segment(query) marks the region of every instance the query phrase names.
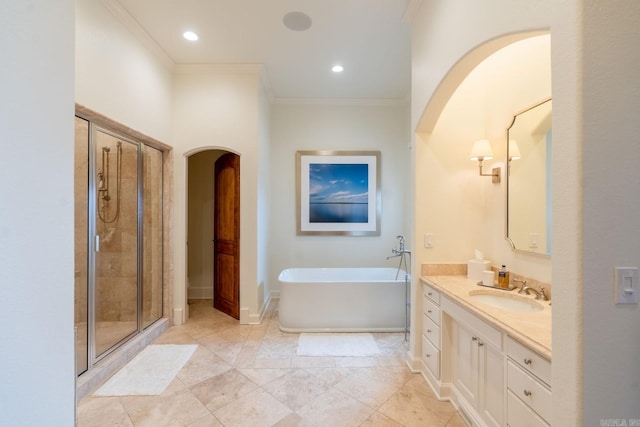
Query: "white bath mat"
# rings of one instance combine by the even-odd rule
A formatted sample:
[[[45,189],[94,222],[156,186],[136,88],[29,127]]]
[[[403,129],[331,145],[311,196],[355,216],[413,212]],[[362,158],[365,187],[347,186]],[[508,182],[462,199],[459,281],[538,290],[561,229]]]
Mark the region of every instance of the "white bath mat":
[[[186,362],[190,359],[198,345],[149,345],[110,379],[99,389],[94,394],[98,396],[152,395],[158,395],[163,392]]]
[[[379,349],[372,335],[368,333],[302,333],[299,337],[296,354],[299,356],[332,356],[336,357],[347,356],[357,357],[376,356],[381,354]]]

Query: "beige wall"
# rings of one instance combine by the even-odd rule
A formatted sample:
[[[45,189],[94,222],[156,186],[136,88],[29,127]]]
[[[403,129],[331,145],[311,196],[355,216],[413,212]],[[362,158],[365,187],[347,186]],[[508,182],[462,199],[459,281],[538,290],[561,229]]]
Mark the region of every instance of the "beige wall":
[[[636,168],[637,148],[633,141],[638,133],[638,121],[630,117],[640,109],[640,96],[630,88],[637,86],[640,63],[637,47],[640,37],[636,29],[640,14],[640,3],[633,1],[604,2],[593,0],[570,2],[538,1],[491,1],[477,2],[432,0],[424,2],[413,23],[413,53],[412,122],[415,129],[424,133],[417,135],[415,144],[424,144],[429,137],[446,102],[467,73],[494,50],[532,30],[550,28],[551,39],[553,115],[553,269],[552,273],[554,318],[553,325],[553,425],[599,425],[602,419],[638,419],[637,404],[640,399],[636,356],[640,339],[637,329],[625,327],[639,322],[638,305],[618,307],[612,302],[614,265],[638,265],[639,257],[637,215],[633,214],[640,204]]]
[[[474,258],[474,250],[479,249],[494,266],[507,265],[509,270],[545,282],[551,282],[551,259],[514,252],[505,237],[506,217],[506,130],[512,122],[514,114],[550,96],[551,92],[550,36],[543,35],[516,42],[496,52],[472,70],[450,97],[438,118],[430,134],[420,134],[414,148],[416,161],[416,198],[415,202],[416,258],[421,263],[455,262],[464,263]],[[494,156],[493,160],[485,160],[483,173],[490,173],[493,167],[501,167],[501,183],[493,184],[491,178],[478,176],[478,162],[469,160],[471,150],[474,140],[490,139]],[[425,248],[423,244],[424,233],[432,234],[433,248]]]
[[[33,0],[26,2],[0,1],[0,50],[3,62],[0,84],[0,131],[2,135],[0,165],[0,298],[3,304],[0,317],[3,328],[0,334],[1,349],[0,412],[3,425],[70,426],[74,424],[74,187],[74,0]]]
[[[116,15],[118,10],[108,8],[109,2],[97,0],[77,0],[76,5],[75,35],[76,57],[75,99],[77,103],[85,106],[113,120],[165,143],[170,143],[170,135],[172,100],[172,65],[164,53],[152,49],[144,34],[133,34]]]
[[[636,304],[620,306],[613,303],[613,271],[616,266],[640,266],[640,231],[638,211],[640,207],[640,142],[637,137],[640,133],[640,92],[639,87],[640,65],[640,2],[632,0],[606,2],[584,1],[582,29],[582,97],[580,131],[582,137],[580,154],[577,158],[569,151],[567,160],[583,162],[581,201],[583,208],[583,245],[582,270],[584,274],[583,293],[584,323],[584,350],[582,362],[584,381],[584,424],[597,424],[601,418],[640,419],[640,373],[638,357],[640,349],[640,307]]]
[[[269,282],[275,291],[279,291],[278,276],[283,269],[294,267],[396,267],[399,259],[385,260],[397,243],[396,236],[403,233],[410,239],[408,225],[405,221],[410,194],[409,141],[407,122],[407,107],[403,105],[368,105],[364,102],[360,105],[333,104],[297,105],[278,104],[274,106],[272,120],[271,176],[271,195],[269,205],[270,224],[269,259]],[[381,178],[382,206],[380,236],[355,237],[345,236],[296,236],[295,154],[297,150],[381,150]]]
[[[259,142],[258,133],[259,125],[260,67],[250,65],[234,67],[218,66],[179,66],[174,79],[174,104],[172,125],[174,165],[173,185],[174,189],[174,240],[175,244],[173,258],[175,279],[174,296],[174,322],[180,324],[185,320],[186,296],[186,214],[187,158],[191,155],[207,149],[220,149],[233,152],[240,156],[241,227],[240,246],[240,322],[245,323],[259,321],[264,303],[259,297],[260,272],[258,268],[258,254],[260,245],[258,229],[258,200]]]

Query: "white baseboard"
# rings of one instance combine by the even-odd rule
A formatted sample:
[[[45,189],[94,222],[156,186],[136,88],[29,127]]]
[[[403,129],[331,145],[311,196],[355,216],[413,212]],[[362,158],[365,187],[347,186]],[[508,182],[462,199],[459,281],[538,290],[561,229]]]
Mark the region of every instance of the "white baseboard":
[[[173,311],[173,325],[176,326],[181,325],[185,323],[184,312],[185,311],[181,308],[174,308]]]

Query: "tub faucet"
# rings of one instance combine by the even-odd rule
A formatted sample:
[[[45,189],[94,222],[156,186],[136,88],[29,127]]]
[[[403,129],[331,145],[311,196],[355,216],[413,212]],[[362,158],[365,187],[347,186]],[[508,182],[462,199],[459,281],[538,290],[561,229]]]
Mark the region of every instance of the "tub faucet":
[[[399,247],[398,249],[394,248],[392,249],[392,253],[396,256],[398,256],[406,253],[410,253],[410,251],[406,250],[405,249],[405,239],[403,235],[398,235],[397,238],[399,241]]]

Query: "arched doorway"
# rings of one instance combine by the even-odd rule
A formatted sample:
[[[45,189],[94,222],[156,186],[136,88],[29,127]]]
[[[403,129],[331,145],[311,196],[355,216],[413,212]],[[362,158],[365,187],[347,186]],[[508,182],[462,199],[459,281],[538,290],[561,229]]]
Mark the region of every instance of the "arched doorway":
[[[207,149],[191,155],[188,160],[187,211],[187,276],[188,280],[187,295],[188,300],[203,299],[216,301],[216,308],[237,319],[239,315],[239,241],[239,156],[226,150],[216,149]],[[217,164],[220,172],[215,172]]]

